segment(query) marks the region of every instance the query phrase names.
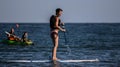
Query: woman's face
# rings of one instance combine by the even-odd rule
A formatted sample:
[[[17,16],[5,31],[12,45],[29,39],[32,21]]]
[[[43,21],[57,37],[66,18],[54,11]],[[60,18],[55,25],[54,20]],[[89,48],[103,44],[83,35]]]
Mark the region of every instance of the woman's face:
[[[29,34],[25,33],[26,36]]]
[[[11,32],[14,32],[14,29],[12,29]]]
[[[60,17],[62,15],[62,11],[60,11],[56,14]]]

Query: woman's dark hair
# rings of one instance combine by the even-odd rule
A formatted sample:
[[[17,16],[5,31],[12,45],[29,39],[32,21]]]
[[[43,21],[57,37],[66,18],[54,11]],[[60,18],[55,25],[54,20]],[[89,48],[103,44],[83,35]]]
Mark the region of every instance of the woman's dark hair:
[[[60,8],[57,8],[56,11],[56,13],[61,12],[59,11],[64,11]]]
[[[22,35],[24,35],[28,32],[24,32],[24,34]]]

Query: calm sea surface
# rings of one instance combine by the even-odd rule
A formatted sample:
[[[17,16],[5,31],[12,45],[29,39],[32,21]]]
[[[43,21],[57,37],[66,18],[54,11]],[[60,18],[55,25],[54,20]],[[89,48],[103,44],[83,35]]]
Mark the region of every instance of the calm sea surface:
[[[64,36],[64,32],[59,32],[59,45],[57,53],[57,57],[62,60],[84,60],[95,59],[99,59],[99,62],[87,62],[65,63],[57,62],[57,64],[55,66],[52,62],[46,63],[23,63],[0,62],[0,67],[120,67],[120,23],[108,23],[110,24],[104,23],[66,23],[65,29],[66,27],[67,31]],[[34,45],[25,46],[19,45],[9,45],[1,43],[0,44],[0,60],[41,60],[50,60],[51,58],[51,54],[53,45],[50,37],[50,33],[49,24],[45,23],[19,23],[20,28],[16,28],[16,24],[14,23],[0,23],[0,41],[7,38],[6,37],[5,31],[10,31],[10,28],[15,28],[15,34],[20,37],[21,37],[24,31],[28,32],[28,38],[32,40],[34,43]],[[65,40],[66,37],[66,42]]]

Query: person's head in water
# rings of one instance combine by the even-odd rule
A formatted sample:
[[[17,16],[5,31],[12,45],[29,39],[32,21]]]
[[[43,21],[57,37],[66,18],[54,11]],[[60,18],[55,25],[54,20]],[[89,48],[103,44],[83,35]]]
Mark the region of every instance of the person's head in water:
[[[57,8],[56,11],[56,16],[60,17],[62,15],[62,11],[64,11],[60,8]]]
[[[19,24],[16,24],[16,27],[19,28]]]

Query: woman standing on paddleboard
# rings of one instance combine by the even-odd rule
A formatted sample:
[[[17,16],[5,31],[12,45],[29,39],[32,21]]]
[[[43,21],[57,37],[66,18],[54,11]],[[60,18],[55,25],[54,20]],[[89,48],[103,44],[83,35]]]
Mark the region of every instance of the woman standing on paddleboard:
[[[58,34],[59,30],[64,31],[65,33],[65,29],[63,29],[59,26],[64,23],[61,23],[61,21],[59,17],[63,14],[62,13],[63,10],[59,8],[57,8],[56,11],[56,15],[52,15],[50,18],[50,22],[51,36],[52,40],[54,45],[52,55],[52,60],[57,60],[56,54],[58,46],[58,42],[59,38]]]

